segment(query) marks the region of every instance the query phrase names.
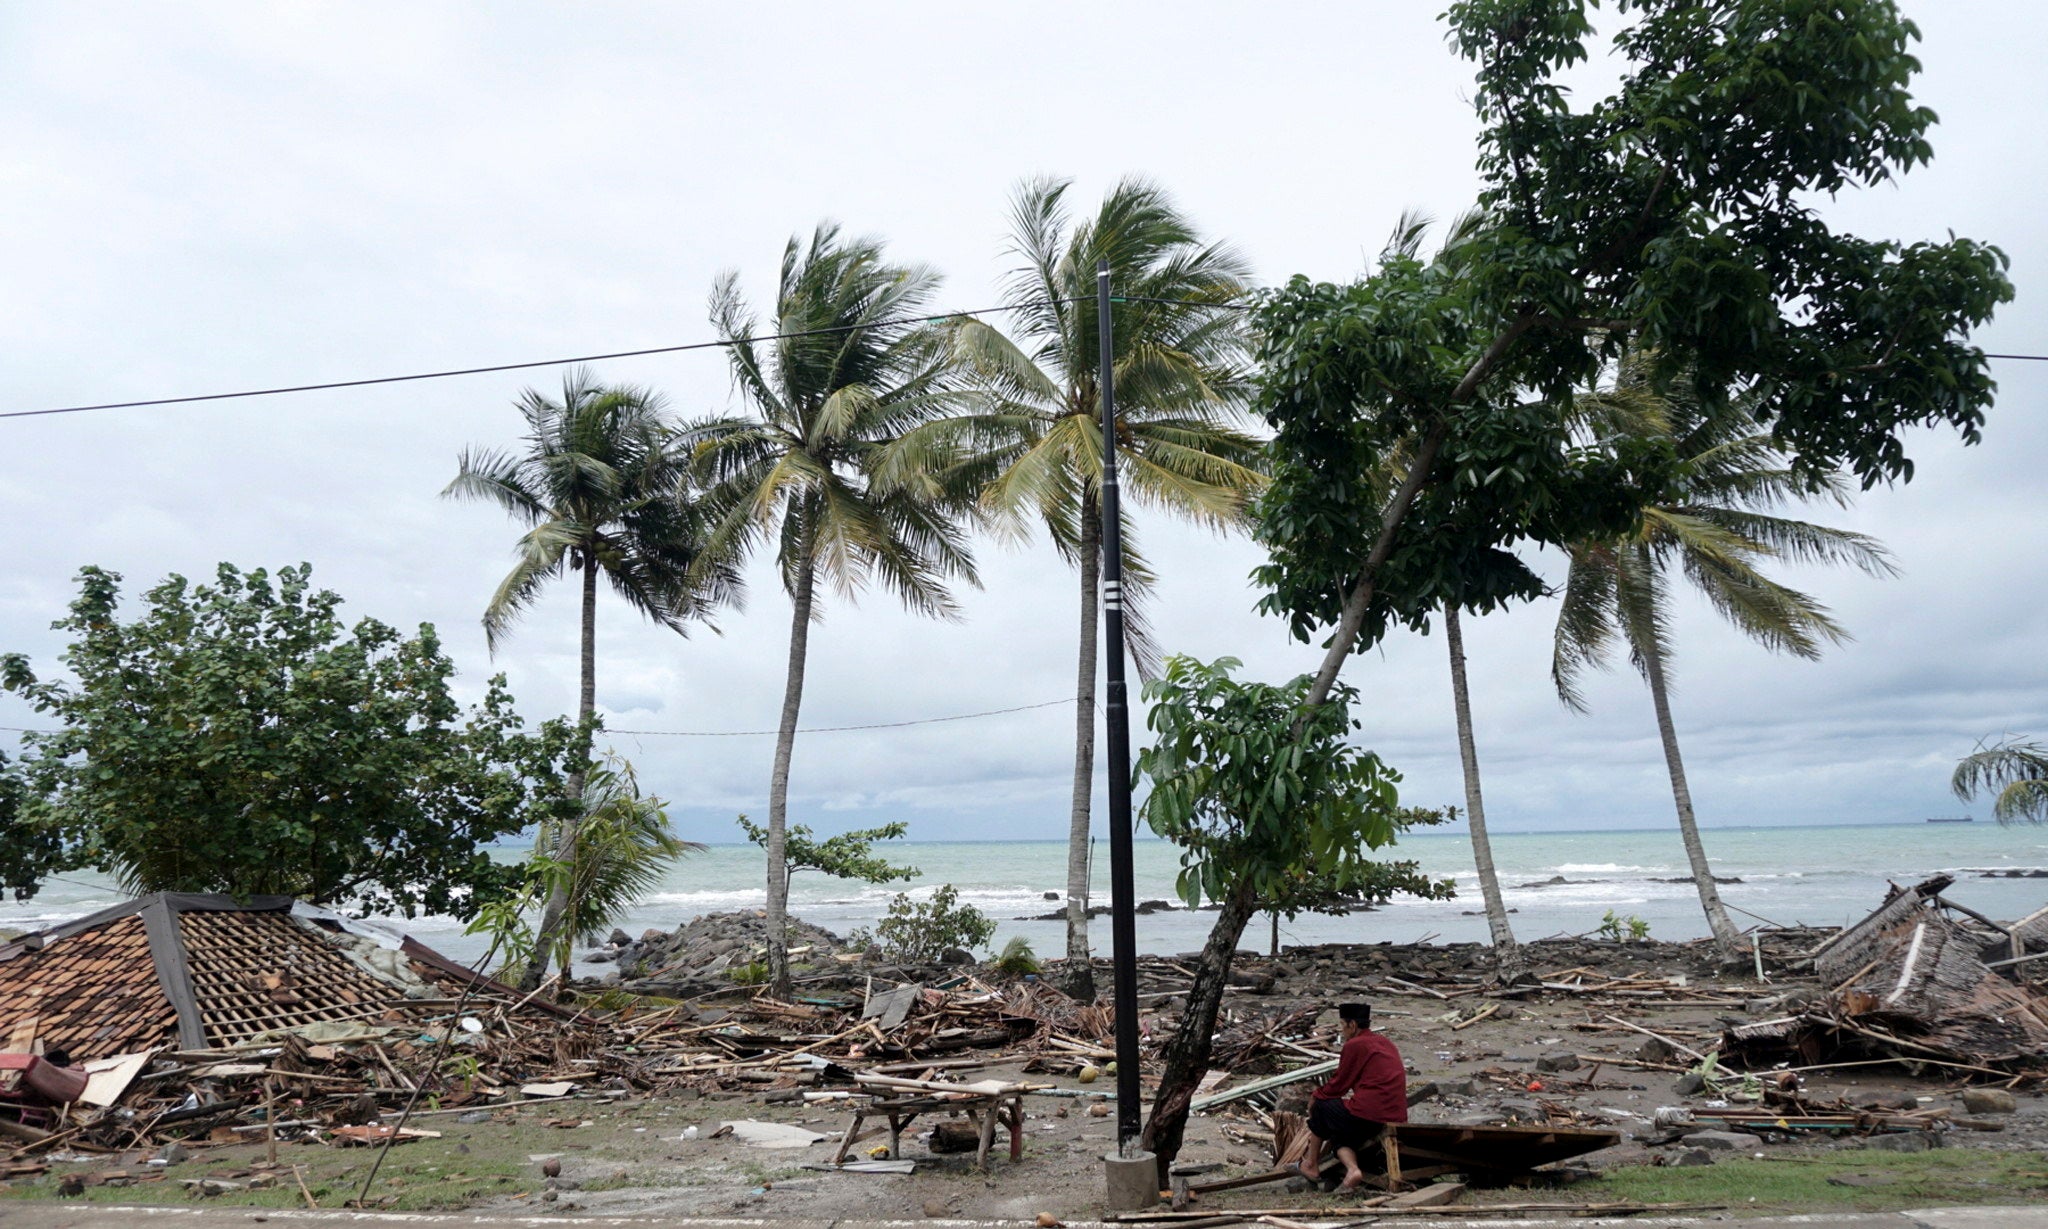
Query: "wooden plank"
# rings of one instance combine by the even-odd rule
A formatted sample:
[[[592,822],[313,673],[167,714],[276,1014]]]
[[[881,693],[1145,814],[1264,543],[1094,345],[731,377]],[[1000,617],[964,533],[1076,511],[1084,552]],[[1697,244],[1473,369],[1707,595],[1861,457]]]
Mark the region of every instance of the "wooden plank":
[[[1386,1206],[1393,1209],[1402,1209],[1440,1206],[1455,1202],[1463,1197],[1467,1187],[1462,1183],[1437,1183],[1395,1196]]]

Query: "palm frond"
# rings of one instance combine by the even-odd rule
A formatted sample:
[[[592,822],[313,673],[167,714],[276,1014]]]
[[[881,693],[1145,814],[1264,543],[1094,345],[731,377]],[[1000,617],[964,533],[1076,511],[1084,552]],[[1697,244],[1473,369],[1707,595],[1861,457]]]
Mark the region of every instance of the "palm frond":
[[[1958,798],[1969,801],[1985,790],[1998,789],[1993,808],[1995,818],[2001,823],[2020,822],[2048,822],[2048,747],[2035,740],[2010,738],[1988,745],[1980,743],[1978,749],[1958,763],[1950,783]]]

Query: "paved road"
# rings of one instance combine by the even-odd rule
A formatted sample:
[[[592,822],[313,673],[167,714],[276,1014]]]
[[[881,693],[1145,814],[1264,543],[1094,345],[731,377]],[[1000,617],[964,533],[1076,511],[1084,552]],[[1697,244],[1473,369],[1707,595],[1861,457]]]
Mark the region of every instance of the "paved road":
[[[0,1202],[0,1225],[8,1229],[250,1229],[258,1224],[273,1229],[321,1229],[328,1226],[369,1229],[528,1229],[539,1226],[644,1229],[660,1226],[685,1229],[982,1229],[999,1225],[1009,1229],[1027,1223],[956,1220],[877,1221],[798,1219],[595,1217],[564,1215],[499,1215],[371,1213],[158,1207]],[[1760,1229],[2048,1229],[2048,1207],[1979,1207],[1920,1210],[1878,1214],[1831,1214],[1743,1220],[1728,1218],[1649,1218],[1542,1220],[1402,1220],[1403,1229],[1470,1228],[1478,1224],[1497,1229],[1537,1226],[1570,1226],[1574,1229],[1689,1229],[1718,1225]]]

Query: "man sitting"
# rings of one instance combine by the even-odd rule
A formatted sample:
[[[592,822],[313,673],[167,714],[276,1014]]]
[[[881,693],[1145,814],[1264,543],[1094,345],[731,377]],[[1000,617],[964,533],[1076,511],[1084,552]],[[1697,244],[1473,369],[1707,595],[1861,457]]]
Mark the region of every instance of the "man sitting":
[[[1346,1003],[1338,1007],[1341,1048],[1338,1067],[1328,1082],[1313,1092],[1307,1122],[1312,1137],[1307,1158],[1297,1171],[1311,1180],[1319,1179],[1324,1144],[1334,1148],[1347,1173],[1337,1190],[1354,1191],[1364,1180],[1357,1150],[1378,1140],[1387,1124],[1407,1121],[1406,1071],[1403,1061],[1391,1040],[1369,1030],[1371,1008],[1365,1003]]]

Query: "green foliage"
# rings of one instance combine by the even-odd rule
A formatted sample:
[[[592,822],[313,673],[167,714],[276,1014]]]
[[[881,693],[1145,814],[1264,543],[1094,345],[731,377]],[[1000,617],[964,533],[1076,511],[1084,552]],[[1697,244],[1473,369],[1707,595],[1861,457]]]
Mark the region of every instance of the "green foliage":
[[[1060,556],[1072,561],[1099,549],[1100,493],[1103,463],[1096,294],[1098,260],[1108,260],[1114,294],[1111,340],[1119,430],[1118,450],[1124,507],[1151,506],[1220,530],[1241,525],[1250,499],[1263,485],[1263,445],[1244,430],[1243,407],[1250,386],[1244,313],[1230,308],[1248,292],[1249,265],[1235,249],[1206,240],[1160,186],[1131,177],[1114,184],[1093,214],[1075,220],[1065,204],[1070,181],[1036,177],[1020,184],[1012,198],[1010,251],[1020,262],[1004,279],[1009,334],[978,318],[963,318],[951,325],[951,344],[979,394],[974,408],[909,434],[900,446],[909,453],[936,447],[960,450],[980,490],[980,503],[1004,530],[1021,536],[1042,523]],[[1128,645],[1141,668],[1152,669],[1158,657],[1142,612],[1154,577],[1127,525],[1123,561]]]
[[[1589,0],[1464,0],[1448,12],[1452,45],[1477,64],[1483,186],[1475,211],[1435,259],[1418,259],[1410,233],[1398,234],[1371,275],[1347,287],[1296,279],[1266,299],[1259,314],[1261,381],[1255,405],[1275,428],[1273,485],[1261,508],[1262,535],[1275,559],[1259,578],[1302,637],[1328,624],[1382,529],[1390,535],[1378,594],[1353,648],[1447,601],[1481,610],[1534,593],[1533,577],[1503,554],[1519,540],[1554,544],[1621,533],[1664,486],[1663,458],[1626,439],[1587,448],[1569,430],[1574,397],[1628,346],[1657,357],[1648,379],[1715,403],[1735,391],[1800,471],[1813,477],[1847,469],[1866,486],[1912,476],[1901,436],[1914,425],[1949,425],[1973,443],[1994,389],[1982,351],[1966,340],[2012,293],[2002,252],[1968,239],[1906,245],[1835,232],[1818,213],[1820,195],[1881,182],[1928,159],[1932,114],[1909,98],[1914,30],[1885,0],[1818,6],[1767,0],[1625,0],[1615,44],[1623,82],[1614,94],[1578,111],[1559,77],[1587,56]],[[1413,512],[1392,505],[1390,477],[1425,459]]]
[[[1042,966],[1027,938],[1022,935],[1016,935],[1008,940],[992,964],[996,971],[1011,976],[1022,976],[1042,973]]]
[[[1851,489],[1842,475],[1797,468],[1750,413],[1750,397],[1720,403],[1687,395],[1681,384],[1659,388],[1651,382],[1652,357],[1630,351],[1620,361],[1612,387],[1579,397],[1578,411],[1608,438],[1633,437],[1665,447],[1674,459],[1665,491],[1644,504],[1634,527],[1624,535],[1588,538],[1566,544],[1569,565],[1556,636],[1552,674],[1561,698],[1572,708],[1583,708],[1576,681],[1585,665],[1602,664],[1618,638],[1640,671],[1670,660],[1669,572],[1680,572],[1722,615],[1755,641],[1806,659],[1818,658],[1824,643],[1841,643],[1848,636],[1816,599],[1771,579],[1761,568],[1775,559],[1802,565],[1846,564],[1875,577],[1897,574],[1883,545],[1865,535],[1775,514],[1783,506],[1817,498],[1846,507]]]
[[[1290,885],[1271,910],[1290,920],[1305,912],[1340,917],[1379,906],[1400,894],[1425,899],[1450,899],[1456,895],[1454,879],[1434,879],[1425,874],[1415,860],[1369,861],[1357,870],[1338,873],[1319,867],[1300,867],[1290,878]],[[1453,819],[1452,808],[1400,807],[1392,823],[1397,837],[1412,827],[1437,825]]]
[[[1364,855],[1393,841],[1398,828],[1397,773],[1346,740],[1355,727],[1347,708],[1356,693],[1342,687],[1323,706],[1301,709],[1311,681],[1305,676],[1281,686],[1235,680],[1238,660],[1226,657],[1206,665],[1183,655],[1168,659],[1163,677],[1146,685],[1154,743],[1138,756],[1137,770],[1152,783],[1141,814],[1153,831],[1182,849],[1178,893],[1191,906],[1247,888],[1268,907],[1289,913],[1339,897],[1358,897],[1385,883],[1387,871]],[[1298,738],[1289,731],[1298,714],[1303,721]]]
[[[526,911],[559,893],[568,902],[565,922],[548,941],[547,957],[567,969],[575,940],[591,941],[610,927],[619,915],[660,883],[673,862],[705,846],[678,838],[670,827],[664,800],[641,794],[633,767],[622,759],[611,757],[587,773],[580,805],[568,814],[544,820],[536,829],[533,855],[526,864],[526,878],[516,894],[488,903],[466,932],[491,934],[508,970],[522,969],[531,962],[541,941]],[[574,839],[565,840],[564,826],[574,821]]]
[[[43,875],[87,867],[113,874],[126,889],[289,895],[320,903],[354,903],[374,912],[472,914],[519,879],[521,869],[496,864],[478,847],[547,818],[562,806],[562,778],[574,738],[563,722],[525,733],[500,677],[466,718],[448,691],[454,669],[429,625],[410,638],[371,618],[343,625],[338,594],[312,588],[308,566],[245,573],[223,563],[210,587],[174,575],[144,595],[144,609],[132,622],[119,619],[120,576],[91,566],[80,573],[80,594],[56,628],[74,637],[61,658],[75,681],[40,681],[20,654],[0,658],[0,681],[63,728],[24,736],[26,757],[9,770],[21,799],[10,830],[0,831],[10,889],[28,896]]]
[[[715,559],[738,559],[763,539],[773,539],[781,577],[792,594],[820,573],[848,596],[869,580],[878,580],[914,611],[950,616],[957,611],[944,583],[949,576],[975,577],[966,532],[957,518],[972,506],[975,493],[962,475],[948,472],[949,456],[927,464],[889,447],[906,432],[955,411],[959,402],[955,367],[943,334],[935,326],[901,322],[926,307],[940,280],[928,267],[890,264],[876,238],[844,238],[835,224],[824,223],[806,243],[793,237],[785,248],[775,302],[774,332],[817,332],[764,346],[753,339],[757,325],[732,272],[721,276],[711,296],[714,330],[727,342],[734,378],[752,416],[700,422],[688,428],[697,467],[713,485],[708,496],[715,518],[708,544]]]
[[[971,951],[984,946],[993,936],[997,924],[974,906],[959,904],[957,889],[949,883],[936,889],[928,900],[920,902],[901,892],[893,898],[885,914],[872,931],[857,930],[849,936],[849,947],[871,951],[885,959],[914,964],[936,962],[950,949]]]
[[[1594,933],[1602,938],[1616,942],[1639,942],[1648,938],[1650,931],[1650,924],[1635,915],[1619,916],[1611,909],[1606,912],[1600,925]]]
[[[1988,745],[1980,743],[1977,750],[1959,762],[1951,780],[1952,790],[1966,802],[1983,790],[1998,789],[1994,804],[1994,817],[2002,824],[2020,821],[2048,822],[2048,747],[2038,741],[2010,738]]]
[[[689,450],[669,423],[660,397],[642,387],[598,385],[583,368],[566,372],[559,400],[528,388],[516,404],[529,429],[522,451],[466,449],[443,496],[495,503],[529,528],[516,545],[517,560],[488,603],[482,622],[493,648],[549,582],[572,570],[601,572],[615,593],[647,617],[676,630],[736,593],[740,578],[730,563],[701,551],[702,525],[688,486]]]
[[[581,809],[566,870],[570,909],[564,943],[571,937],[589,942],[607,930],[625,910],[660,884],[669,868],[682,857],[704,849],[704,845],[678,838],[672,830],[663,798],[642,794],[631,763],[609,756],[586,778]],[[561,823],[551,819],[541,825],[535,840],[535,850],[555,849]]]
[[[818,840],[807,825],[789,825],[785,838],[785,859],[789,872],[812,869],[834,877],[880,884],[916,878],[920,873],[915,867],[889,863],[871,850],[875,841],[901,839],[907,832],[907,823],[896,822],[869,829],[859,829]],[[765,847],[768,832],[742,814],[735,819],[749,840]]]
[[[741,965],[735,965],[727,970],[727,977],[737,985],[748,986],[757,986],[764,985],[770,980],[770,973],[767,963],[760,961],[756,961]]]

